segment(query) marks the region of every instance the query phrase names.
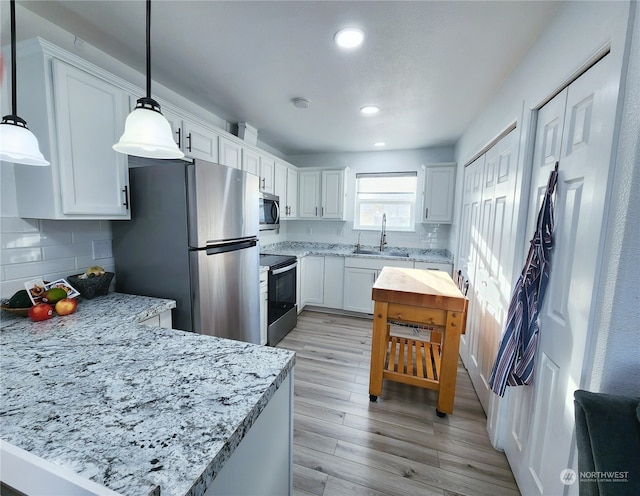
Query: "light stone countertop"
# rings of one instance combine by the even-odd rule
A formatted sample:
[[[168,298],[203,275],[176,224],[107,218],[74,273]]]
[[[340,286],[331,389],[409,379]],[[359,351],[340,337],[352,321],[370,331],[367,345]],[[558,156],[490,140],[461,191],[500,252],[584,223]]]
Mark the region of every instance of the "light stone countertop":
[[[287,255],[301,257],[310,255],[327,256],[361,257],[363,258],[405,260],[412,261],[432,263],[444,263],[453,264],[453,258],[450,252],[445,249],[438,250],[432,249],[424,249],[386,246],[384,252],[399,252],[408,253],[408,257],[404,257],[364,254],[354,254],[355,244],[320,243],[306,242],[279,242],[272,244],[261,246],[261,253],[279,255]],[[367,246],[363,245],[361,248],[367,250],[377,250],[376,246]]]
[[[202,495],[293,367],[295,360],[294,352],[176,330],[144,326],[140,322],[175,307],[174,301],[115,293],[80,302],[76,314],[37,323],[2,312],[2,329],[0,333],[0,437],[8,442],[125,495]]]

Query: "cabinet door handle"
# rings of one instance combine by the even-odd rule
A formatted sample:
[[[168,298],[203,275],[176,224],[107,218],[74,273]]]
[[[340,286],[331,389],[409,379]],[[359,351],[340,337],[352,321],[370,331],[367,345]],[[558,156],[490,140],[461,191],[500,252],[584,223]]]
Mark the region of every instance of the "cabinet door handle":
[[[187,137],[188,143],[188,145],[187,148],[190,153],[192,150],[191,142],[192,138],[192,136],[190,132]]]
[[[321,207],[321,216],[324,216],[324,207]]]
[[[127,210],[129,210],[129,206],[128,189],[128,185],[126,185],[125,184],[124,189],[120,190],[124,193],[124,201],[123,205],[125,206]]]
[[[425,214],[425,218],[428,218],[428,209],[427,207]]]
[[[266,187],[266,178],[261,178],[262,184],[262,189],[265,189]]]
[[[318,209],[319,208],[315,207],[315,216],[319,215],[318,214]]]
[[[181,146],[181,130],[179,127],[176,132],[178,140],[177,141],[177,145],[180,150]]]

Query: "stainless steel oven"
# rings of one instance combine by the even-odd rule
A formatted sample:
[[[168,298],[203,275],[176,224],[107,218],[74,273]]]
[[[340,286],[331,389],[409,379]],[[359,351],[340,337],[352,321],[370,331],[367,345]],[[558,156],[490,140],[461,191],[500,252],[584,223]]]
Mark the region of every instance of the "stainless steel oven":
[[[268,321],[267,344],[274,347],[282,338],[296,326],[297,322],[297,258],[293,256],[273,255],[260,255],[260,264],[269,267],[268,278]]]

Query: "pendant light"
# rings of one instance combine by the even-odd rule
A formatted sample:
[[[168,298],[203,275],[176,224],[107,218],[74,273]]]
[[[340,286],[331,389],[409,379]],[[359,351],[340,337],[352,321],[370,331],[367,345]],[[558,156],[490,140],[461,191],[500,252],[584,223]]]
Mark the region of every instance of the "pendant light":
[[[160,106],[151,96],[151,52],[150,48],[151,0],[147,0],[146,5],[146,97],[138,99],[135,109],[129,114],[125,122],[125,130],[118,143],[113,145],[113,149],[118,152],[130,155],[149,158],[168,159],[183,158],[184,154],[178,147],[173,138],[173,132],[169,123],[161,112]]]
[[[12,95],[12,114],[4,116],[0,124],[0,160],[18,164],[42,166],[51,165],[43,156],[39,149],[38,141],[34,134],[29,130],[25,121],[17,115],[16,56],[16,33],[15,10],[15,0],[11,0],[10,4],[11,40],[11,73]]]

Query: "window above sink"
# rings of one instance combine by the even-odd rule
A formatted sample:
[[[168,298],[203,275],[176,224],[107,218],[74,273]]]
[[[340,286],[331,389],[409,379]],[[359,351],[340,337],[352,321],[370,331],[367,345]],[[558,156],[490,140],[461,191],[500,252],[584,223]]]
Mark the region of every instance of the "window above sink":
[[[415,231],[415,218],[417,195],[417,171],[404,172],[356,173],[356,186],[354,220],[354,229],[373,230],[381,229],[383,215],[386,214],[386,228],[391,231]]]

